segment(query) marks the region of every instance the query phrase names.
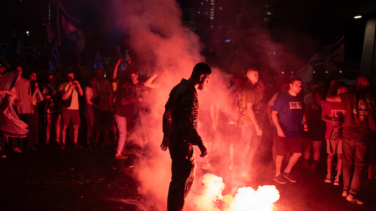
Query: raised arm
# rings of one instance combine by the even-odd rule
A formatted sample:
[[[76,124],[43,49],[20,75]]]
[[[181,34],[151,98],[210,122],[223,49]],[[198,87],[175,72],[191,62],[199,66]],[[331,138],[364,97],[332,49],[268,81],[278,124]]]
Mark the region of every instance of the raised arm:
[[[113,73],[112,79],[116,79],[117,77],[118,68],[120,64],[122,61],[120,58],[115,66]]]
[[[159,84],[153,83],[154,79],[159,75],[156,73],[155,73],[149,77],[144,83],[144,86],[151,88],[158,88],[159,86]]]

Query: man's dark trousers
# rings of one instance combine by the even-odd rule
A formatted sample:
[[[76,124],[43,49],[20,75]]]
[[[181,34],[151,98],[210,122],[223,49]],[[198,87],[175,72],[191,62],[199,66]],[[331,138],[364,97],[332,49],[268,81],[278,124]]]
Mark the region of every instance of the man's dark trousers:
[[[172,179],[170,183],[168,195],[168,211],[182,211],[184,204],[184,200],[188,194],[190,190],[193,183],[194,177],[194,173],[195,169],[194,158],[192,161],[181,156],[176,156],[179,158],[172,158]]]

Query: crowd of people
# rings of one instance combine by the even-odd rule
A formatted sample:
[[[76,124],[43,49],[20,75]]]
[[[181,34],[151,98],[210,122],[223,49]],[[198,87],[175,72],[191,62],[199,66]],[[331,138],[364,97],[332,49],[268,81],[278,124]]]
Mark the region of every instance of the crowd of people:
[[[18,119],[27,124],[27,135],[23,136],[15,135],[8,131],[0,135],[0,149],[2,158],[6,158],[7,148],[14,153],[21,153],[25,150],[37,150],[37,144],[56,144],[62,149],[66,149],[66,142],[69,137],[73,142],[73,148],[79,149],[85,147],[90,149],[106,147],[117,144],[115,159],[127,159],[131,151],[125,147],[125,142],[130,136],[126,134],[134,132],[135,126],[141,122],[140,110],[148,110],[143,103],[144,93],[148,89],[158,87],[152,81],[156,78],[155,74],[145,81],[140,80],[138,72],[130,66],[126,71],[117,71],[122,60],[119,60],[111,77],[105,78],[103,69],[97,69],[95,73],[79,80],[76,79],[75,71],[68,69],[64,75],[54,73],[48,74],[48,78],[44,76],[40,78],[37,76],[42,76],[40,72],[32,71],[26,72],[19,66],[14,70],[7,70],[0,66],[2,76],[8,76],[12,73],[18,72],[18,78],[13,81],[8,77],[4,77],[4,83],[15,83],[10,89],[0,88],[2,96],[2,111],[9,109],[8,102],[15,111]],[[79,140],[80,126],[84,126],[86,137],[86,143]],[[135,139],[130,145],[139,145]],[[112,137],[109,131],[113,132]],[[7,119],[11,119],[8,115]]]
[[[251,68],[244,73],[236,73],[231,79],[229,102],[234,110],[225,112],[227,116],[222,115],[218,120],[219,109],[210,104],[210,118],[213,123],[212,131],[225,130],[230,132],[225,134],[229,140],[238,140],[225,146],[230,158],[229,168],[250,166],[265,136],[272,133],[273,145],[270,149],[275,165],[275,183],[297,182],[291,172],[298,160],[302,160],[302,168],[316,172],[321,155],[320,150],[322,143],[326,142],[327,162],[327,175],[323,177],[323,182],[332,183],[337,186],[343,185],[343,195],[348,201],[360,204],[364,204],[357,196],[362,184],[364,172],[368,169],[368,179],[375,180],[375,147],[371,139],[373,131],[371,123],[375,109],[371,81],[366,77],[360,76],[355,84],[349,86],[342,82],[333,81],[328,91],[317,83],[311,84],[308,93],[304,93],[302,80],[297,77],[285,78],[278,81],[277,85],[272,85],[259,80],[259,70]],[[132,152],[126,146],[127,139],[131,143],[131,135],[142,122],[142,112],[148,112],[148,106],[143,103],[149,89],[159,88],[154,81],[158,74],[153,74],[146,81],[140,80],[138,71],[130,66],[126,71],[117,71],[122,60],[118,60],[111,77],[105,77],[103,69],[97,69],[94,74],[76,80],[76,72],[69,68],[64,75],[50,74],[46,77],[35,71],[24,71],[20,66],[12,71],[0,66],[0,78],[15,72],[19,73],[10,89],[0,86],[1,105],[2,111],[6,111],[8,103],[18,116],[10,121],[17,122],[17,117],[26,124],[28,132],[24,133],[23,124],[17,130],[17,135],[4,131],[0,138],[1,157],[6,159],[6,152],[22,153],[24,149],[37,150],[38,144],[56,144],[62,149],[66,148],[67,139],[73,140],[73,148],[101,148],[117,144],[115,159],[127,159]],[[201,64],[201,70],[189,80],[183,79],[181,83],[171,91],[164,118],[164,138],[161,146],[162,150],[170,149],[170,154],[173,161],[173,178],[179,187],[187,187],[187,183],[191,183],[194,163],[185,161],[193,157],[192,145],[199,145],[202,157],[207,154],[205,143],[198,134],[198,101],[196,88],[201,89],[210,79],[210,67]],[[170,200],[178,200],[180,204],[170,205],[179,207],[186,193],[182,195],[179,188],[170,186],[172,193],[176,193]],[[84,125],[86,143],[79,138],[79,130]],[[215,163],[215,157],[207,160],[206,166]],[[188,104],[175,104],[182,100],[186,100]],[[176,178],[180,171],[186,172]],[[189,153],[181,157],[182,152]],[[137,139],[132,143],[137,145]],[[187,165],[185,170],[181,165]]]
[[[274,181],[280,184],[293,183],[298,182],[291,172],[296,163],[302,158],[301,168],[313,172],[317,170],[321,154],[320,150],[322,143],[326,141],[327,163],[327,175],[323,177],[323,182],[343,187],[342,195],[347,201],[361,205],[365,203],[357,195],[362,186],[375,180],[375,159],[376,149],[371,137],[376,129],[374,117],[376,110],[371,83],[368,77],[360,75],[355,84],[348,86],[343,82],[331,81],[330,89],[326,90],[316,82],[312,84],[309,93],[303,93],[303,80],[297,77],[286,78],[279,83],[281,90],[271,96],[265,93],[265,84],[259,80],[259,71],[253,68],[246,70],[246,80],[242,81],[243,77],[234,77],[231,97],[232,106],[236,107],[218,121],[225,122],[220,129],[225,135],[225,140],[230,140],[231,144],[227,146],[225,150],[220,152],[222,156],[229,155],[229,170],[233,169],[235,164],[235,170],[241,174],[245,170],[252,167],[256,152],[263,144],[264,136],[273,133],[273,145],[271,149],[275,166],[275,174]],[[185,199],[193,183],[195,162],[193,150],[193,145],[197,145],[201,152],[200,157],[216,153],[212,147],[206,148],[207,142],[200,137],[198,126],[198,101],[196,89],[202,90],[210,79],[211,71],[207,65],[200,63],[194,67],[191,77],[187,80],[184,79],[171,90],[170,97],[166,104],[163,120],[164,125],[163,129],[164,137],[161,146],[162,151],[169,148],[172,161],[172,177],[169,190],[168,201],[168,210],[182,210]],[[219,120],[214,113],[211,117],[213,123]],[[211,163],[216,164],[216,159],[209,159]],[[368,169],[368,181],[364,176]]]

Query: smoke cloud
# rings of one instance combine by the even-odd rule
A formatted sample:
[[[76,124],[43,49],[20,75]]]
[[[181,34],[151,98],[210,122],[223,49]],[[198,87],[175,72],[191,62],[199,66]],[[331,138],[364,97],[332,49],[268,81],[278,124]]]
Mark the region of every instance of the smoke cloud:
[[[141,0],[135,1],[125,0],[113,0],[113,11],[116,17],[116,23],[126,34],[129,47],[134,56],[139,69],[144,70],[154,70],[158,75],[156,81],[160,88],[153,89],[145,98],[151,109],[150,113],[142,114],[143,127],[138,129],[146,136],[146,142],[140,140],[146,150],[145,155],[140,157],[135,164],[134,171],[134,177],[139,183],[138,192],[146,199],[142,202],[146,210],[166,210],[168,189],[171,176],[171,160],[168,152],[162,152],[159,148],[163,137],[162,128],[162,118],[164,107],[171,89],[183,78],[189,78],[195,64],[206,60],[200,53],[200,41],[198,36],[189,29],[182,25],[182,13],[176,0]],[[195,181],[192,192],[188,197],[185,210],[219,210],[212,204],[204,203],[218,200],[229,201],[234,201],[234,207],[243,196],[255,194],[255,190],[243,189],[235,196],[239,187],[244,186],[245,180],[237,176],[238,172],[229,171],[229,165],[232,161],[230,154],[234,154],[231,144],[237,142],[229,133],[235,133],[226,126],[231,111],[230,80],[228,76],[218,68],[212,67],[213,72],[206,91],[198,92],[200,107],[199,114],[200,124],[199,132],[208,148],[209,158],[202,159],[196,155],[197,167]],[[253,25],[240,35],[232,35],[232,40],[237,40],[238,49],[229,48],[227,52],[224,47],[217,56],[221,58],[227,58],[222,63],[234,70],[242,70],[247,67],[256,66],[276,71],[287,66],[292,62],[296,63],[302,60],[290,53],[278,62],[272,52],[282,52],[285,47],[281,44],[275,44],[265,29],[260,29],[257,25]],[[200,168],[208,161],[224,169],[216,169],[224,175],[218,175],[232,180],[229,193],[236,197],[234,198],[230,195],[223,197],[222,192],[225,187],[222,178],[212,175],[205,174]],[[219,120],[212,122],[210,117],[213,112],[219,114]],[[270,52],[272,53],[262,57],[254,56],[260,53]],[[248,54],[255,45],[261,47],[252,53]],[[244,36],[251,34],[250,39],[244,39]],[[249,42],[257,43],[257,45],[249,44]],[[246,58],[244,62],[238,58]],[[218,132],[218,128],[226,129]],[[269,191],[261,191],[259,195]],[[235,56],[243,53],[242,57]],[[238,210],[236,207],[229,210]],[[210,132],[216,129],[216,133]],[[266,174],[270,173],[264,169]],[[273,189],[267,187],[263,189]],[[198,148],[195,148],[197,154]]]

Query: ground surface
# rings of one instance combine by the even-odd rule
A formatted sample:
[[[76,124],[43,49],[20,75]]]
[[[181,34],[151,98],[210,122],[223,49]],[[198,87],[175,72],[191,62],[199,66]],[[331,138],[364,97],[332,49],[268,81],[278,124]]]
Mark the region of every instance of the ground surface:
[[[143,200],[137,192],[137,184],[131,176],[132,166],[132,160],[113,160],[113,150],[107,149],[92,150],[86,149],[71,149],[61,150],[54,146],[38,146],[38,151],[26,151],[22,154],[8,153],[8,158],[0,160],[0,210],[124,210],[135,211],[140,210],[132,202],[139,202]],[[361,196],[370,203],[363,206],[351,204],[341,197],[341,188],[323,182],[325,171],[323,166],[313,173],[295,168],[294,173],[298,180],[296,184],[279,185],[272,182],[272,171],[266,170],[274,167],[270,163],[258,166],[260,172],[249,185],[255,188],[260,185],[275,185],[280,192],[281,198],[275,205],[275,210],[376,210],[376,185],[366,186]]]

